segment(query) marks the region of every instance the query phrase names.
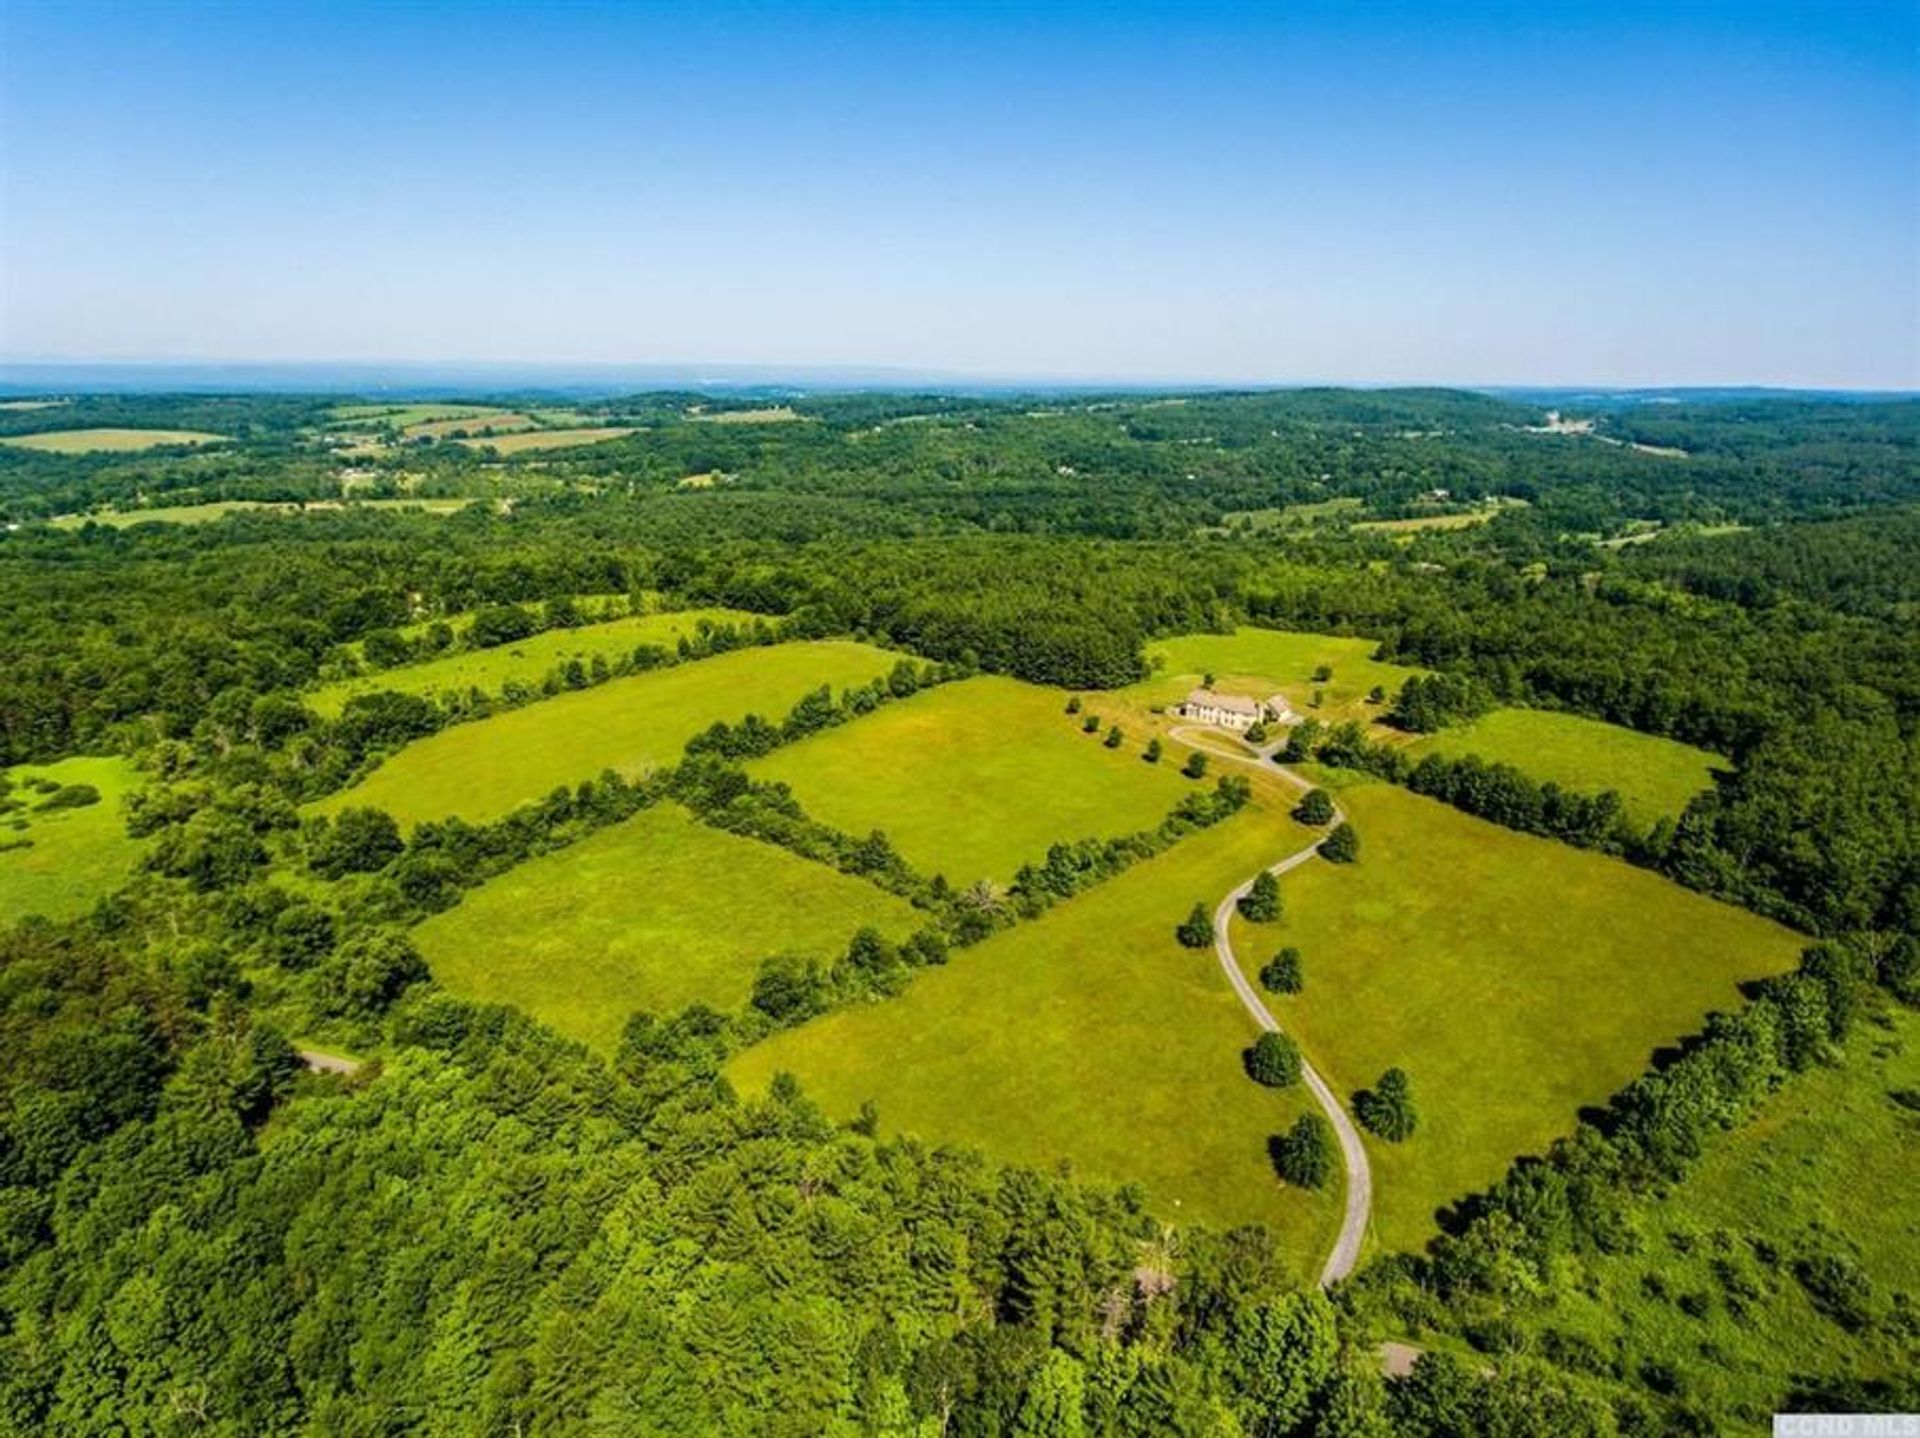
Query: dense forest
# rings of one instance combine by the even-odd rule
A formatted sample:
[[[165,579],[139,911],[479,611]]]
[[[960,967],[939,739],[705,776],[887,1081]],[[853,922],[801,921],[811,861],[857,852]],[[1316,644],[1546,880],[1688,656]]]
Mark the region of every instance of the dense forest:
[[[1545,432],[1540,410],[1511,399],[1430,390],[1228,395],[631,395],[579,404],[562,421],[631,431],[589,446],[518,451],[349,415],[328,397],[92,397],[0,417],[0,767],[82,754],[126,754],[148,779],[130,822],[154,846],[138,876],[76,921],[6,920],[0,965],[0,1431],[186,1433],[1589,1434],[1715,1431],[1733,1420],[1656,1383],[1522,1343],[1502,1317],[1570,1259],[1606,1250],[1623,1208],[1675,1180],[1707,1143],[1885,1007],[1920,1000],[1920,403],[1727,402],[1608,410],[1590,433]],[[1331,1295],[1292,1289],[1265,1229],[1163,1228],[1138,1195],[833,1123],[794,1085],[749,1102],[721,1078],[722,1015],[635,1028],[611,1064],[509,1009],[458,1001],[432,984],[400,925],[495,864],[560,843],[654,796],[591,782],[512,825],[401,838],[375,820],[303,821],[298,809],[457,715],[378,694],[326,719],[298,699],[318,679],[410,656],[428,625],[479,611],[508,638],[574,621],[582,594],[749,610],[765,626],[706,646],[849,635],[914,656],[863,707],[975,671],[1093,692],[1145,677],[1153,639],[1253,625],[1367,637],[1381,657],[1437,671],[1395,714],[1418,730],[1495,702],[1564,710],[1716,750],[1732,765],[1675,820],[1623,837],[1612,809],[1560,804],[1480,768],[1431,764],[1389,776],[1476,813],[1515,808],[1514,827],[1616,852],[1817,937],[1807,959],[1484,1195],[1464,1195],[1431,1253],[1384,1263]],[[761,739],[721,727],[657,784],[744,825],[805,827],[729,769]],[[227,443],[111,454],[13,448],[5,438],[82,426],[202,430]],[[1438,1357],[1389,1382],[1371,1350],[1396,1316],[1448,1322],[1477,1360]],[[293,1043],[308,1020],[354,1035],[374,1060],[350,1077],[306,1071]],[[883,854],[872,863],[952,937],[962,905]],[[142,512],[221,501],[254,503],[206,523],[124,523]],[[1873,1341],[1920,1355],[1920,1325],[1899,1308]],[[1807,1391],[1912,1407],[1915,1393],[1820,1389]],[[451,514],[359,500],[471,499]],[[851,865],[855,840],[812,830],[810,842]],[[841,723],[828,695],[787,723]],[[503,413],[554,403],[525,395],[482,397]],[[1138,855],[1105,851],[1082,860],[1103,874]]]

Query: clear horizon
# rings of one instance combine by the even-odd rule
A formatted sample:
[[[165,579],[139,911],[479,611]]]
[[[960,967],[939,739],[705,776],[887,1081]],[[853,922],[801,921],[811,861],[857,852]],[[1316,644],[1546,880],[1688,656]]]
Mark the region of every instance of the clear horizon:
[[[1776,388],[1905,391],[1920,387],[1916,10],[1908,4],[1528,5],[889,7],[526,7],[509,4],[55,5],[14,0],[0,24],[0,369],[50,364],[895,372],[973,382],[1190,386],[1437,385],[1470,388]]]

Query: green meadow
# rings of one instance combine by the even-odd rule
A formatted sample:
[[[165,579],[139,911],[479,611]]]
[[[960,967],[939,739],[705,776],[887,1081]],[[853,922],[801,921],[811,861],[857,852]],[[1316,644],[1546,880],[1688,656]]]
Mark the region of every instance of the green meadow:
[[[727,1072],[742,1090],[757,1092],[786,1070],[832,1115],[845,1118],[874,1101],[882,1131],[982,1149],[1004,1160],[1047,1167],[1064,1161],[1085,1178],[1141,1185],[1152,1208],[1164,1218],[1220,1225],[1264,1221],[1303,1280],[1315,1270],[1339,1217],[1339,1185],[1315,1195],[1280,1185],[1270,1165],[1266,1142],[1307,1108],[1305,1090],[1264,1090],[1245,1076],[1241,1055],[1256,1031],[1219,971],[1213,950],[1191,951],[1177,944],[1173,929],[1197,900],[1211,904],[1246,876],[1304,842],[1301,831],[1277,809],[1255,806],[1069,901],[919,974],[905,994],[882,1003],[837,1012],[778,1035],[736,1057]]]
[[[31,914],[62,920],[82,913],[133,875],[145,845],[126,834],[122,800],[140,781],[140,774],[119,757],[75,757],[48,764],[17,766],[6,771],[12,787],[6,801],[14,806],[0,814],[0,847],[27,842],[26,846],[0,848],[0,925]],[[35,807],[47,797],[28,786],[36,779],[63,785],[89,784],[99,791],[101,802],[83,807],[40,811]]]
[[[703,826],[674,805],[660,805],[496,878],[416,929],[416,939],[439,982],[463,996],[514,1005],[605,1053],[615,1049],[627,1018],[640,1008],[666,1014],[699,1000],[723,1009],[745,1004],[760,960],[778,951],[837,958],[856,929],[870,924],[898,940],[918,927],[916,913],[903,901],[867,883],[773,846]]]
[[[233,513],[251,513],[288,515],[335,512],[349,507],[416,511],[444,517],[474,502],[465,498],[398,498],[394,499],[362,499],[350,501],[316,500],[303,502],[231,500],[115,511],[111,510],[61,516],[50,522],[58,529],[79,529],[90,523],[119,529],[149,523],[198,524],[213,522]]]
[[[1138,733],[1116,750],[1102,747],[1103,732],[1085,735],[1078,718],[1064,715],[1065,696],[1059,692],[989,675],[942,686],[781,750],[751,766],[756,777],[786,781],[811,814],[857,834],[881,827],[913,865],[963,886],[985,876],[1006,883],[1022,863],[1041,860],[1051,843],[1124,834],[1155,826],[1191,787],[1171,758],[1155,765],[1140,760],[1146,735]],[[1100,709],[1095,695],[1086,710]]]
[[[1416,752],[1433,752],[1455,757],[1466,754],[1512,765],[1540,781],[1551,781],[1567,789],[1588,792],[1611,788],[1620,793],[1626,814],[1638,827],[1645,828],[1661,817],[1677,817],[1694,795],[1712,786],[1712,772],[1729,767],[1723,758],[1703,749],[1585,717],[1544,710],[1511,708],[1496,710],[1466,724],[1443,730],[1418,742]]]
[[[852,641],[816,641],[746,649],[578,690],[443,730],[401,750],[353,786],[315,804],[316,813],[365,804],[386,809],[404,825],[456,815],[476,823],[500,816],[518,805],[611,768],[630,774],[678,760],[687,740],[717,720],[736,721],[752,711],[777,720],[808,692],[824,683],[837,689],[867,682],[889,671],[901,656]]]
[[[99,452],[136,452],[160,447],[185,445],[196,446],[224,442],[229,437],[205,432],[185,430],[100,427],[30,433],[0,438],[0,444],[45,452],[68,454]]]
[[[625,437],[636,432],[633,427],[611,426],[520,430],[516,432],[483,436],[471,436],[458,442],[475,449],[491,449],[503,454],[583,446]]]
[[[1858,1026],[1839,1064],[1813,1068],[1791,1079],[1748,1125],[1710,1140],[1706,1155],[1683,1180],[1635,1212],[1635,1244],[1587,1261],[1582,1282],[1560,1285],[1522,1320],[1531,1328],[1554,1330],[1621,1357],[1630,1372],[1655,1364],[1687,1372],[1691,1391],[1715,1410],[1744,1412],[1760,1432],[1787,1394],[1783,1374],[1840,1375],[1869,1382],[1909,1373],[1914,1355],[1889,1317],[1890,1294],[1920,1292],[1920,1206],[1913,1203],[1914,1153],[1920,1150],[1920,1111],[1895,1096],[1920,1094],[1920,1015],[1894,1008],[1883,1019]],[[1833,1254],[1854,1265],[1845,1289],[1871,1321],[1855,1333],[1821,1310],[1791,1272],[1795,1263],[1818,1254]]]
[[[475,688],[495,697],[509,680],[534,686],[554,668],[576,659],[588,664],[597,657],[610,663],[646,643],[672,649],[680,637],[693,635],[702,620],[718,625],[747,623],[756,617],[743,611],[713,608],[624,617],[603,623],[548,630],[506,645],[451,653],[425,662],[360,675],[322,685],[307,696],[308,705],[327,717],[337,716],[348,700],[357,695],[386,690],[433,696],[449,693],[463,694]]]
[[[1405,679],[1424,670],[1372,660],[1377,640],[1244,627],[1226,635],[1196,634],[1150,643],[1146,655],[1155,672],[1146,680],[1118,692],[1124,698],[1143,705],[1173,705],[1211,673],[1219,689],[1263,698],[1278,691],[1297,710],[1331,722],[1351,718],[1375,719],[1387,706],[1366,704],[1366,695],[1375,685],[1384,688],[1389,701]],[[1312,675],[1323,665],[1333,670],[1328,680],[1316,682]],[[1323,702],[1317,710],[1311,706],[1317,690]]]
[[[1408,1071],[1423,1126],[1410,1141],[1374,1144],[1376,1233],[1388,1248],[1415,1249],[1432,1236],[1437,1208],[1492,1183],[1516,1155],[1537,1152],[1573,1127],[1582,1106],[1599,1104],[1645,1069],[1657,1047],[1697,1030],[1708,1011],[1739,1003],[1738,982],[1791,968],[1802,938],[1754,915],[1710,900],[1614,859],[1504,829],[1390,785],[1363,782],[1342,788],[1340,798],[1363,842],[1358,865],[1312,862],[1282,879],[1285,916],[1276,926],[1235,925],[1236,954],[1252,973],[1282,944],[1302,951],[1305,992],[1270,1004],[1343,1098],[1372,1083],[1391,1065]]]

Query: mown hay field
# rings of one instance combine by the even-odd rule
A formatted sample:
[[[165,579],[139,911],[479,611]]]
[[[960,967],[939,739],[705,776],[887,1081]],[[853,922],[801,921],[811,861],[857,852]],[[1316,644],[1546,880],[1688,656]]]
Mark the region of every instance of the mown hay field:
[[[744,1090],[757,1092],[786,1070],[831,1114],[845,1119],[873,1101],[882,1131],[978,1148],[1004,1160],[1046,1167],[1066,1161],[1083,1178],[1141,1185],[1152,1208],[1166,1219],[1224,1225],[1259,1221],[1272,1225],[1285,1256],[1304,1281],[1317,1267],[1339,1219],[1340,1181],[1318,1194],[1282,1186],[1272,1168],[1266,1144],[1311,1104],[1303,1089],[1265,1090],[1246,1077],[1241,1054],[1257,1032],[1220,972],[1213,951],[1182,948],[1173,930],[1197,900],[1209,906],[1256,869],[1307,841],[1304,833],[1276,808],[1256,805],[1061,905],[919,974],[903,996],[832,1014],[780,1034],[734,1058],[727,1073]]]
[[[463,694],[474,688],[496,697],[509,680],[535,686],[553,669],[576,659],[587,665],[596,657],[609,663],[645,644],[673,649],[680,638],[693,636],[702,622],[715,625],[748,624],[755,616],[735,609],[709,608],[628,617],[574,628],[551,629],[508,644],[451,653],[424,662],[369,673],[325,684],[306,695],[308,705],[325,716],[337,716],[352,696],[386,690],[433,697],[445,693]]]
[[[146,429],[98,427],[44,432],[0,437],[0,444],[51,453],[70,454],[97,452],[135,452],[169,446],[197,446],[226,442],[228,436],[189,430]]]
[[[664,1015],[698,1001],[729,1010],[745,1003],[761,959],[780,951],[825,960],[837,958],[857,929],[870,925],[898,941],[919,928],[919,917],[907,903],[869,884],[765,843],[709,828],[675,805],[662,804],[495,878],[416,930],[416,938],[438,981],[465,997],[512,1004],[602,1052],[612,1053],[630,1014],[641,1009]]]
[[[1083,734],[1079,717],[1064,714],[1065,694],[1000,677],[984,676],[941,686],[781,750],[751,766],[756,777],[785,781],[812,814],[853,833],[882,828],[911,863],[962,887],[984,877],[1005,884],[1022,863],[1041,861],[1051,843],[1126,834],[1156,826],[1193,785],[1177,773],[1177,754],[1152,765],[1141,760],[1146,735],[1136,732],[1117,749],[1103,748],[1104,731]]]
[[[1740,1003],[1739,983],[1793,967],[1803,940],[1793,932],[1615,859],[1504,829],[1388,784],[1358,782],[1339,791],[1362,842],[1360,862],[1349,866],[1316,860],[1283,878],[1284,917],[1274,925],[1234,924],[1236,954],[1252,975],[1284,944],[1302,950],[1305,992],[1269,1002],[1343,1098],[1374,1083],[1390,1065],[1409,1073],[1422,1127],[1404,1144],[1374,1143],[1376,1233],[1389,1248],[1415,1249],[1434,1234],[1437,1208],[1491,1184],[1517,1155],[1540,1152],[1556,1137],[1571,1132],[1582,1107],[1600,1104],[1645,1069],[1659,1047],[1696,1030],[1710,1010]]]
[[[838,689],[871,681],[889,671],[902,656],[853,641],[815,641],[747,649],[570,692],[478,721],[458,724],[403,748],[356,784],[311,806],[322,814],[364,804],[385,809],[404,825],[456,815],[477,823],[499,817],[518,805],[611,769],[632,774],[679,760],[687,740],[717,721],[737,721],[752,711],[777,721],[805,694],[823,684]]]

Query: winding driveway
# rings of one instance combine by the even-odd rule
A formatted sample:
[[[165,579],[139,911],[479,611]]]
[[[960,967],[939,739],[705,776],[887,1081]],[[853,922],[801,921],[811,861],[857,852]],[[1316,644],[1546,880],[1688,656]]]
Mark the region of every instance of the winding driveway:
[[[1350,1275],[1357,1262],[1369,1220],[1372,1190],[1371,1168],[1360,1134],[1330,1086],[1303,1054],[1302,1074],[1307,1085],[1338,1137],[1344,1163],[1346,1200],[1341,1229],[1320,1273],[1320,1286],[1328,1287]],[[1215,952],[1223,971],[1254,1022],[1264,1031],[1281,1032],[1281,1027],[1246,976],[1233,951],[1230,935],[1230,920],[1240,899],[1250,891],[1255,878],[1250,878],[1221,899],[1213,918]],[[1173,729],[1170,736],[1215,758],[1240,763],[1279,776],[1303,791],[1312,787],[1305,779],[1271,762],[1271,756],[1282,746],[1277,742],[1255,751],[1257,756],[1222,749],[1202,741],[1216,732],[1182,725]],[[1266,872],[1281,876],[1313,858],[1323,841],[1319,840],[1271,865]],[[1334,823],[1344,822],[1345,816],[1336,803]]]

